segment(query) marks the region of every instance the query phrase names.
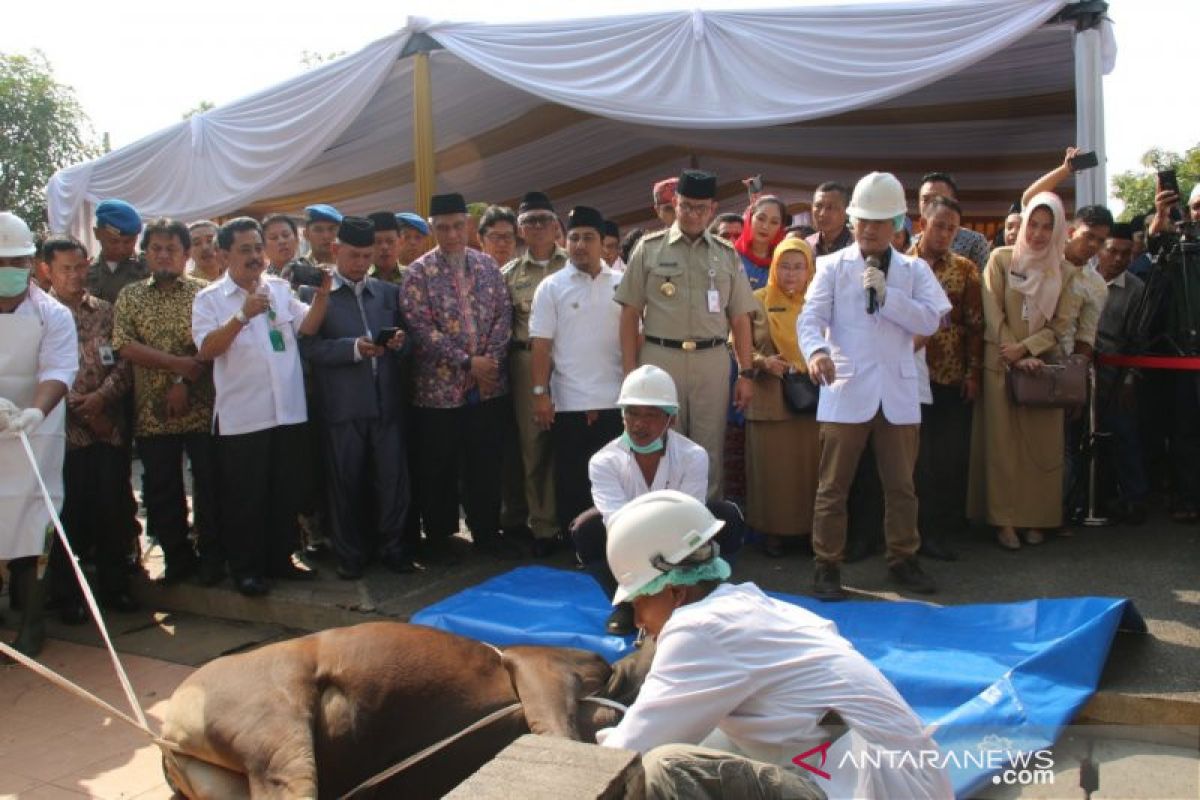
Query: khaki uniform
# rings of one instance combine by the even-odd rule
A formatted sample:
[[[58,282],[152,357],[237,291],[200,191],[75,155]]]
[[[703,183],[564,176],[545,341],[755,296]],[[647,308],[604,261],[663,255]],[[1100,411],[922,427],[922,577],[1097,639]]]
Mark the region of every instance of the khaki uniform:
[[[536,539],[554,537],[559,531],[556,513],[551,434],[541,430],[533,423],[533,408],[529,322],[534,294],[541,280],[565,266],[568,257],[565,250],[557,247],[545,267],[536,264],[528,253],[506,265],[502,272],[513,306],[513,324],[508,366],[519,443],[520,459],[519,470],[506,469],[504,490],[505,508],[518,508],[524,504],[528,509],[529,525]]]
[[[729,352],[724,343],[730,332],[730,319],[753,312],[758,306],[733,246],[707,231],[692,242],[676,226],[646,235],[635,248],[615,297],[617,303],[642,310],[645,341],[638,356],[639,365],[652,364],[666,370],[674,379],[679,397],[678,429],[709,452],[709,498],[720,497],[726,417],[730,401]],[[709,290],[718,292],[714,312],[709,307]]]

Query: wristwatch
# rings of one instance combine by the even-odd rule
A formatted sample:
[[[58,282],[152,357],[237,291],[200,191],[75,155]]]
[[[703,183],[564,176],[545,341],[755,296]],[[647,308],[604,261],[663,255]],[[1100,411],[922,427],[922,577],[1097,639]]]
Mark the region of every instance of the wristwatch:
[[[739,377],[742,377],[752,379],[756,376],[757,372],[756,368],[750,367],[752,368],[740,369],[738,373]]]
[[[249,319],[246,315],[243,310],[239,309],[235,315],[234,314],[234,319],[241,324],[244,325],[248,324]]]
[[[543,396],[547,394],[549,389],[544,385],[534,385],[531,389],[532,395],[537,396]]]

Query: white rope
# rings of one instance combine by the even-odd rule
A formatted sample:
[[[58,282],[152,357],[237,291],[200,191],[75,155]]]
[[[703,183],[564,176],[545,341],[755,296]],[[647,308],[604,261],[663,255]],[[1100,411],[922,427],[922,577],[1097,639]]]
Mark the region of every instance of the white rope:
[[[589,702],[614,709],[618,711],[622,714],[628,713],[628,707],[618,702],[607,698],[596,696],[590,696],[581,699],[579,702]]]
[[[42,494],[59,539],[67,554],[69,560],[110,656],[120,683],[137,719],[138,726],[152,736],[145,716],[131,684],[112,643],[106,626],[88,582],[85,577],[68,540],[56,508],[40,471],[26,432],[22,430],[18,434]],[[16,659],[27,667],[32,660],[23,658]],[[5,647],[5,651],[11,658],[10,648]],[[104,703],[94,696],[97,702]]]

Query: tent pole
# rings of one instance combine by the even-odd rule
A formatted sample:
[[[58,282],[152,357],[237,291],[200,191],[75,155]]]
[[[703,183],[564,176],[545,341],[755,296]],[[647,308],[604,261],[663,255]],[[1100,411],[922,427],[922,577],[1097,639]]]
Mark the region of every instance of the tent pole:
[[[432,111],[432,98],[428,52],[418,52],[413,55],[414,60],[413,77],[413,112],[412,125],[413,135],[414,181],[415,186],[414,199],[417,212],[423,216],[428,216],[430,200],[435,187],[434,133]]]
[[[1076,174],[1076,208],[1091,204],[1105,204],[1107,200],[1106,150],[1104,124],[1103,81],[1103,62],[1100,30],[1096,27],[1076,31],[1074,37],[1077,136],[1076,145],[1082,152],[1095,151],[1100,161],[1098,167]]]

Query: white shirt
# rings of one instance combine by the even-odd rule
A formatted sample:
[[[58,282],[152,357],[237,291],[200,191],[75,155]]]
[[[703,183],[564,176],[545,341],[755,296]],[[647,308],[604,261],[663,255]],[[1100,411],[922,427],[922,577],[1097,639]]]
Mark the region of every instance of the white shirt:
[[[702,502],[706,502],[708,486],[708,455],[705,449],[672,429],[667,436],[666,443],[651,485],[648,486],[631,450],[618,437],[596,452],[589,461],[589,478],[591,483],[593,504],[601,513],[606,526],[611,515],[635,498],[651,491],[671,489],[683,492]]]
[[[552,357],[551,392],[556,412],[575,412],[615,408],[623,378],[619,332],[621,307],[613,298],[622,276],[604,264],[594,278],[569,263],[565,267],[542,280],[535,290],[529,323],[530,338],[552,339]]]
[[[269,288],[275,319],[271,320],[266,312],[255,316],[240,331],[227,351],[214,360],[216,399],[214,413],[220,435],[236,435],[259,431],[278,426],[304,423],[307,418],[302,368],[295,336],[309,308],[292,295],[289,282],[265,274],[259,279]],[[209,334],[228,323],[243,306],[247,294],[226,274],[199,292],[194,301],[192,317],[192,334],[197,347],[201,347]],[[269,333],[273,326],[280,331],[285,345],[282,352],[273,351]]]
[[[39,348],[37,382],[56,380],[65,384],[69,390],[73,385],[79,364],[78,338],[74,318],[69,309],[31,282],[26,297],[12,313],[18,316],[37,317],[42,327],[42,335]]]
[[[653,664],[634,704],[616,727],[598,732],[597,739],[605,746],[645,752],[666,743],[699,744],[717,727],[735,753],[782,766],[829,738],[819,723],[828,711],[835,710],[851,730],[831,745],[824,768],[831,780],[811,776],[830,798],[953,798],[953,790],[945,773],[936,767],[904,762],[895,769],[884,760],[880,769],[854,769],[842,756],[849,749],[869,752],[876,749],[937,750],[937,745],[924,733],[922,723],[888,680],[841,635],[832,622],[797,606],[771,599],[752,583],[719,585],[708,597],[676,609],[661,631]]]

